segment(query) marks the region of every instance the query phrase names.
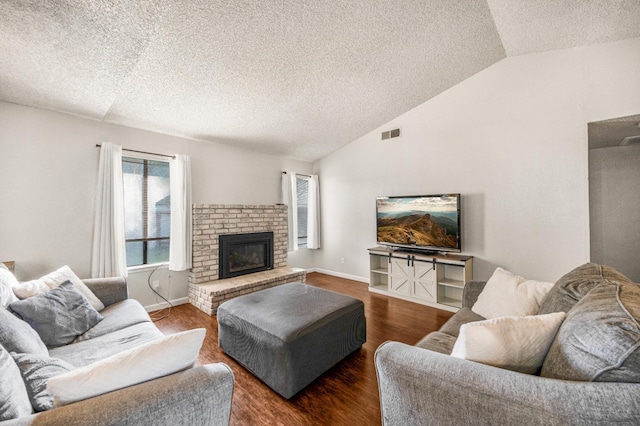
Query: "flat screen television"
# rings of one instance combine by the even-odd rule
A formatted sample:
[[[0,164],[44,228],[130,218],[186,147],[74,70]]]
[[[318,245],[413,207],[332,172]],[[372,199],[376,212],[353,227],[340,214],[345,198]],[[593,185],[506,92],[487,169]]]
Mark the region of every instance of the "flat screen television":
[[[434,195],[378,197],[376,202],[377,220],[377,243],[383,245],[428,251],[441,252],[461,252],[461,233],[460,194],[441,194]]]

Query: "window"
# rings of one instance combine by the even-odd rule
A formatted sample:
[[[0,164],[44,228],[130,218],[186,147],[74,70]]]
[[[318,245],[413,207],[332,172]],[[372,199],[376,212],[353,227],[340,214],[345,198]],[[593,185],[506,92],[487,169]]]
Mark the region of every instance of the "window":
[[[123,174],[125,209],[125,234],[127,267],[132,266],[168,262],[169,258],[170,232],[170,166],[168,162],[141,158],[123,157]]]
[[[307,247],[307,232],[308,210],[308,198],[309,178],[304,176],[297,176],[296,179],[297,212],[298,240],[298,247]]]

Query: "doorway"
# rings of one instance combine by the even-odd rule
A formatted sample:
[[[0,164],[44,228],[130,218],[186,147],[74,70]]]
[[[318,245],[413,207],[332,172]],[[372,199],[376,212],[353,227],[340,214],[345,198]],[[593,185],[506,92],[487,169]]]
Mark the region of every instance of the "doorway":
[[[633,281],[640,282],[640,264],[639,260],[640,246],[640,115],[588,123],[589,143],[589,197],[590,219],[590,257],[592,262],[608,265],[613,267],[629,277]]]

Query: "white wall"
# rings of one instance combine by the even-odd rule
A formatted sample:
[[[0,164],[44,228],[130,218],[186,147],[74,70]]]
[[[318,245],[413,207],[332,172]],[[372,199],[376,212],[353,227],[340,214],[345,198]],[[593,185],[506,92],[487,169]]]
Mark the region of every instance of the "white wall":
[[[0,260],[16,260],[16,276],[22,280],[36,278],[66,263],[81,277],[89,277],[95,188],[99,150],[95,145],[104,141],[114,142],[126,148],[170,154],[190,154],[192,161],[193,203],[254,204],[273,204],[281,202],[280,171],[288,169],[310,174],[312,164],[238,149],[220,144],[197,141],[114,125],[38,109],[0,102]],[[172,299],[187,297],[187,273],[170,273],[165,269],[155,273],[153,279],[159,279],[163,296]],[[148,272],[129,275],[131,295],[146,305],[156,304],[156,298],[147,287]],[[313,252],[302,250],[290,256],[290,265],[308,267],[313,264]]]
[[[375,245],[375,196],[459,192],[463,194],[464,252],[476,256],[474,277],[486,280],[497,264],[530,278],[553,280],[589,259],[589,242],[587,122],[640,113],[640,38],[603,45],[509,58],[485,70],[314,164],[313,170],[321,175],[322,249],[316,252],[303,250],[290,256],[290,265],[334,271],[349,276],[368,277],[367,248]],[[97,142],[110,141],[131,149],[190,154],[193,164],[193,194],[195,203],[273,204],[280,201],[280,170],[290,169],[311,173],[311,164],[232,148],[219,144],[194,141],[0,102],[0,260],[15,260],[19,280],[35,278],[66,263],[83,278],[89,275],[92,219],[98,156]],[[186,296],[186,275],[157,271],[163,293],[176,300]],[[132,295],[148,306],[157,301],[146,287],[148,272],[130,277]],[[380,142],[380,131],[402,127],[403,138]]]
[[[636,282],[640,282],[640,263],[637,256],[640,251],[640,192],[640,146],[626,146],[589,150],[590,225],[591,260],[595,262],[609,265],[617,269]]]
[[[640,113],[640,38],[610,44],[508,58],[498,63],[317,162],[314,167],[321,179],[323,249],[316,254],[316,267],[368,279],[368,258],[366,249],[375,245],[375,197],[380,196],[458,192],[462,194],[463,252],[474,256],[474,279],[487,279],[498,265],[530,278],[553,281],[571,269],[589,260],[589,224],[587,122]],[[380,141],[380,131],[397,128],[402,129],[402,138]]]

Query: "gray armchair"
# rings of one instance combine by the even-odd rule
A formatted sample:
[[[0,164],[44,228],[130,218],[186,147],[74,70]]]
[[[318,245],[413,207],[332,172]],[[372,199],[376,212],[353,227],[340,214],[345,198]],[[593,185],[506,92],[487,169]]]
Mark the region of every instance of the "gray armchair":
[[[382,344],[376,351],[375,362],[378,381],[383,426],[437,425],[546,425],[640,425],[640,383],[569,381],[553,379],[520,373],[453,357],[448,355],[462,323],[484,319],[470,310],[486,282],[470,282],[465,286],[462,308],[437,332],[431,333],[414,346],[390,341]]]

